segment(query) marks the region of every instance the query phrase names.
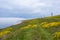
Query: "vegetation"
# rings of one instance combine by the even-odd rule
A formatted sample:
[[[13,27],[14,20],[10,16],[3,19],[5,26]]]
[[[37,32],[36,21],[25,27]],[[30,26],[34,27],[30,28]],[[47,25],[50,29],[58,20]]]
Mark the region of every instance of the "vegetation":
[[[3,40],[60,40],[60,15],[56,16],[54,16],[42,18],[38,18],[29,20],[24,20],[22,23],[15,25],[5,28],[1,29],[0,32],[0,39]]]

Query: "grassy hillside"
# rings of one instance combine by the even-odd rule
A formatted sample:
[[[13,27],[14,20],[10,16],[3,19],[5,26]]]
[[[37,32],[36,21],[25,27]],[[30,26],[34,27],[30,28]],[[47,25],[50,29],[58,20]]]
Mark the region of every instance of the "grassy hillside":
[[[60,40],[60,15],[56,16],[54,16],[42,18],[38,18],[29,20],[26,20],[19,24],[15,25],[2,29],[0,29],[0,39],[3,40]]]

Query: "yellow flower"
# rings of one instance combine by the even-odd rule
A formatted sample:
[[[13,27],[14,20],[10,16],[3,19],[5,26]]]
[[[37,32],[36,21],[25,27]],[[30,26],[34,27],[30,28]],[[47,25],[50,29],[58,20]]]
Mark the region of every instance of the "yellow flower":
[[[35,25],[30,25],[20,28],[21,29],[25,29],[37,27],[36,23]]]
[[[3,30],[0,32],[0,37],[6,34],[11,33],[9,32],[13,29],[12,28],[8,28]]]
[[[19,29],[26,29],[31,27],[31,25],[26,26]]]
[[[59,40],[60,40],[60,32],[56,32],[53,34],[53,38]]]
[[[41,25],[47,24],[47,22],[42,22]]]
[[[60,25],[60,22],[49,22],[51,23],[46,22],[42,22],[41,24],[43,28],[47,28],[56,26]]]
[[[2,36],[9,33],[11,31],[2,31],[1,33],[0,31],[0,36]]]

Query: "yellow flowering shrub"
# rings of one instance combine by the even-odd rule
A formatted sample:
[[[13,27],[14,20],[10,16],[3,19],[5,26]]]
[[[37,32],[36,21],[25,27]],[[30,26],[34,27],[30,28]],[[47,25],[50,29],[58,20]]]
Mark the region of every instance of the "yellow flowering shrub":
[[[41,23],[42,27],[47,28],[60,25],[60,22],[49,22],[51,23],[45,22],[43,22]]]
[[[60,32],[56,32],[53,34],[53,38],[57,40],[60,40]]]
[[[0,32],[0,36],[2,36],[10,32],[11,31],[2,31],[4,32]]]
[[[37,25],[30,25],[26,26],[21,28],[21,29],[25,29],[37,27]]]
[[[41,25],[46,24],[48,23],[46,22],[42,22]]]
[[[26,29],[32,26],[30,25],[20,28],[22,29]]]
[[[10,31],[11,29],[12,31],[12,28],[8,28],[3,30],[0,32],[0,37],[9,33]]]

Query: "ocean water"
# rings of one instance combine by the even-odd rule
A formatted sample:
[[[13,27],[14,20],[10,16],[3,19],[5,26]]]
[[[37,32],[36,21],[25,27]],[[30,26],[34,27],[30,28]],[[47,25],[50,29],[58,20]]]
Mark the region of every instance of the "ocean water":
[[[3,28],[13,25],[15,25],[20,23],[25,19],[17,18],[0,18],[0,29]]]

